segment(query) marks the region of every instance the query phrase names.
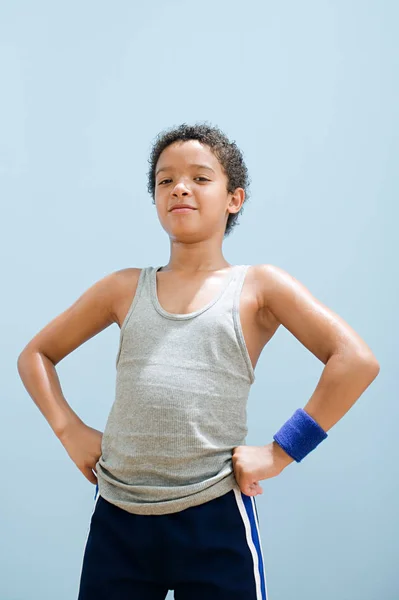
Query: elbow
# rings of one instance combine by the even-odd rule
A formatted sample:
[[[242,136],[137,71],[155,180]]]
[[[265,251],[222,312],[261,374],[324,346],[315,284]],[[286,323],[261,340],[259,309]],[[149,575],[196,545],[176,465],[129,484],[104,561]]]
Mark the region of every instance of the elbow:
[[[17,359],[17,365],[18,369],[19,369],[23,359],[24,354],[23,350],[19,355]]]
[[[27,348],[26,346],[19,355],[17,359],[17,366],[19,366],[28,353]]]
[[[23,367],[24,360],[27,354],[25,351],[22,351],[19,355],[17,361],[17,370],[20,375]]]
[[[363,351],[355,348],[351,349],[345,348],[345,350],[337,353],[334,355],[339,355],[341,360],[349,367],[357,372],[361,372],[368,376],[372,381],[376,378],[380,371],[380,365],[373,353],[369,350]]]
[[[371,383],[375,380],[378,375],[380,371],[380,366],[377,360],[376,359],[367,363],[367,372],[369,375],[370,379],[370,383]]]
[[[25,362],[27,357],[32,355],[34,352],[31,347],[26,346],[19,355],[17,359],[17,366],[18,372],[21,372],[21,368],[22,368]]]
[[[379,362],[375,359],[370,365],[369,367],[374,374],[374,378],[376,378],[380,371],[380,366]]]
[[[371,380],[374,380],[378,375],[380,371],[380,365],[374,354],[370,353],[365,354],[367,355],[358,355],[358,359],[362,369],[370,375]]]

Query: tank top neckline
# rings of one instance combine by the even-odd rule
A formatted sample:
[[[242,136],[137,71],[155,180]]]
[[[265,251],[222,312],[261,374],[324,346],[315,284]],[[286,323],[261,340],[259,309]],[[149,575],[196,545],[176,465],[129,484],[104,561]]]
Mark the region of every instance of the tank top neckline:
[[[226,277],[226,281],[217,295],[203,307],[191,313],[171,313],[165,310],[161,305],[158,298],[157,289],[157,283],[156,274],[164,265],[150,268],[150,289],[152,302],[154,307],[158,313],[166,318],[176,320],[185,320],[193,318],[201,314],[209,309],[220,300],[233,280],[239,268],[244,265],[231,265],[230,274]]]

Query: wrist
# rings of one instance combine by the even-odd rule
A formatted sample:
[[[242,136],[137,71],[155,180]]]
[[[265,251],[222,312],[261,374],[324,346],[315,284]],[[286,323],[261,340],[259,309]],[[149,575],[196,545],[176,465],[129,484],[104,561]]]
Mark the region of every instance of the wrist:
[[[275,440],[271,443],[273,456],[276,461],[281,467],[283,469],[291,463],[295,461]]]
[[[326,431],[303,409],[299,407],[294,413],[291,418],[287,420],[277,433],[273,436],[273,440],[290,456],[297,462],[299,462],[320,444],[328,435]],[[280,452],[276,445],[276,452]]]

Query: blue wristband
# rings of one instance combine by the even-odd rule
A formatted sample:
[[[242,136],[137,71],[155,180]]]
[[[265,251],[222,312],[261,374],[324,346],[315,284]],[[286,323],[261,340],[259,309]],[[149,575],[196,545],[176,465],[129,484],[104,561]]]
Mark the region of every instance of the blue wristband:
[[[297,462],[300,462],[303,458],[318,446],[328,435],[314,419],[305,411],[299,407],[292,416],[280,429],[272,438]]]

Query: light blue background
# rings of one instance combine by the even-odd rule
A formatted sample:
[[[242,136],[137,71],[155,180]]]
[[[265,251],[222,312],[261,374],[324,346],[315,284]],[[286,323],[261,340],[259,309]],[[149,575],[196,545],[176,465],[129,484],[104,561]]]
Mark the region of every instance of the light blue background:
[[[398,113],[398,2],[386,1],[187,2],[0,2],[0,124],[1,265],[2,275],[2,399],[0,404],[2,475],[0,502],[0,600],[71,600],[76,599],[84,546],[93,503],[94,488],[78,470],[23,387],[15,366],[19,352],[42,327],[73,303],[88,287],[106,274],[125,267],[165,264],[169,257],[169,240],[160,225],[146,188],[147,159],[153,138],[162,129],[185,122],[207,121],[222,128],[242,148],[252,179],[251,198],[235,231],[223,246],[230,263],[272,263],[294,275],[319,299],[345,319],[367,342],[381,364],[381,373],[346,416],[330,431],[329,436],[303,463],[290,465],[280,476],[263,482],[264,494],[257,499],[270,600],[395,600],[399,599],[398,562],[399,552],[397,447],[399,407],[397,393],[398,283],[397,205]],[[281,328],[261,355],[248,405],[249,445],[269,444],[276,429],[310,398],[324,366],[285,329]],[[119,328],[114,324],[56,365],[64,395],[86,424],[103,430],[113,400]]]

